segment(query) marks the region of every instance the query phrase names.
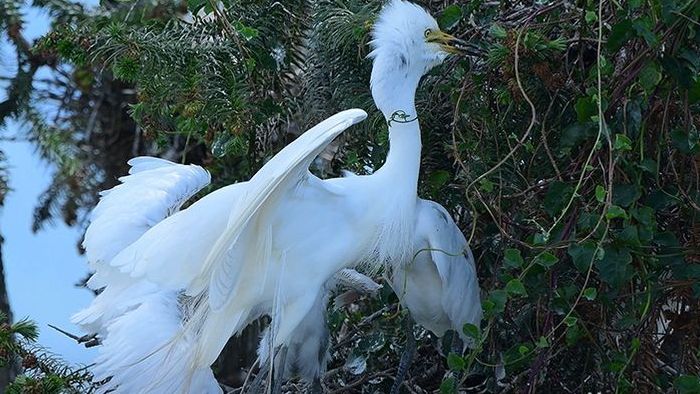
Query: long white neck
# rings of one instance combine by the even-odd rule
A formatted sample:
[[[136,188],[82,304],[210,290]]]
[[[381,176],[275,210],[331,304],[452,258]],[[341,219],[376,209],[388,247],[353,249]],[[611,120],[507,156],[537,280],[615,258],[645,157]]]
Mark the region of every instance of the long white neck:
[[[385,164],[376,172],[391,177],[398,177],[389,184],[401,189],[400,193],[410,193],[416,195],[421,152],[421,140],[418,116],[415,106],[415,93],[422,74],[422,69],[412,66],[403,56],[393,57],[382,54],[375,58],[371,78],[371,84],[372,94],[376,105],[383,114],[389,126],[389,151]]]
[[[372,175],[377,179],[378,191],[384,201],[381,211],[377,214],[382,217],[374,240],[373,252],[368,261],[389,263],[393,265],[402,264],[410,260],[413,250],[414,219],[417,199],[417,186],[421,155],[421,138],[415,103],[415,93],[422,73],[410,71],[414,69],[403,58],[388,58],[380,54],[374,61],[371,80],[372,94],[376,105],[382,112],[389,126],[389,151],[385,164]]]

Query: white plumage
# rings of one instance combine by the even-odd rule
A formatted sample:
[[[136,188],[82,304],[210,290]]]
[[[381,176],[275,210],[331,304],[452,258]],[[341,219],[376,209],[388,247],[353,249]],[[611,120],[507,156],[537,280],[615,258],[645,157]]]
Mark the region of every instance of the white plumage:
[[[85,245],[89,261],[96,272],[89,285],[106,288],[90,307],[76,316],[75,320],[103,334],[103,345],[94,369],[96,379],[112,378],[101,389],[127,393],[220,393],[210,367],[229,338],[263,313],[272,316],[271,341],[273,350],[284,344],[319,298],[328,279],[340,269],[362,263],[370,265],[406,261],[412,250],[421,142],[414,101],[415,90],[423,73],[444,59],[454,38],[441,32],[433,18],[419,7],[399,0],[394,0],[386,6],[375,28],[372,56],[374,63],[371,81],[373,98],[389,123],[390,150],[385,164],[372,175],[321,180],[307,171],[310,163],[338,134],[367,116],[362,110],[346,110],[318,124],[274,156],[250,181],[225,187],[202,198],[186,209],[167,216],[208,180],[208,175],[193,167],[181,166],[155,159],[137,159],[122,185],[102,197],[86,236]],[[178,181],[169,184],[169,169],[184,174]]]
[[[328,358],[329,338],[326,310],[330,294],[339,286],[344,286],[362,294],[373,295],[382,287],[370,278],[352,269],[343,269],[334,275],[332,279],[328,280],[309,311],[285,342],[284,361],[278,357],[275,361],[276,379],[283,379],[288,376],[293,376],[297,375],[311,385],[312,391],[319,392],[320,388],[320,380],[326,369],[326,363]],[[269,362],[271,337],[271,333],[268,327],[262,335],[258,349],[258,354],[261,366]]]
[[[402,303],[417,323],[441,338],[447,330],[456,330],[467,345],[471,340],[463,332],[464,325],[468,323],[478,327],[482,316],[480,293],[474,259],[464,236],[447,211],[438,203],[427,200],[420,200],[417,209],[416,229],[414,244],[415,255],[411,262],[394,270],[392,277],[392,287]]]
[[[465,237],[446,210],[439,203],[420,199],[417,208],[412,259],[404,264],[393,264],[392,287],[401,302],[417,323],[440,338],[449,330],[454,330],[460,335],[465,345],[471,345],[474,341],[464,334],[463,328],[466,323],[479,326],[482,316],[480,292],[474,259]],[[329,294],[334,289],[337,279],[333,279],[327,286],[315,305],[292,334],[287,345],[285,375],[297,368],[301,377],[309,383],[315,382],[325,368],[326,360],[324,348],[328,345],[329,330],[326,323],[325,310]],[[349,281],[355,289],[369,288],[369,294],[379,288],[370,285],[375,282],[361,278]],[[261,362],[268,359],[267,335],[262,337],[259,352]],[[345,269],[342,275],[349,275],[354,271]]]

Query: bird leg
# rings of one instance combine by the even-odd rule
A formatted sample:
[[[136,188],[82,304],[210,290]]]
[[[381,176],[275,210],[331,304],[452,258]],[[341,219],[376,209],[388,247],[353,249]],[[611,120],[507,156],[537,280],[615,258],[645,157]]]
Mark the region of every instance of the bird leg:
[[[406,326],[406,342],[400,361],[395,379],[391,389],[390,394],[399,394],[401,386],[411,364],[416,350],[416,344],[413,332],[413,321],[410,315],[407,315],[405,320]]]

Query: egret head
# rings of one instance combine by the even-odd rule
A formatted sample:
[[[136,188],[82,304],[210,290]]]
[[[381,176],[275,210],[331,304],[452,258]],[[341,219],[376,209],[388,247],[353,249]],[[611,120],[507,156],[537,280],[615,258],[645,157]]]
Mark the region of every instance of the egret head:
[[[375,101],[384,113],[384,101],[397,92],[388,93],[388,90],[393,90],[390,85],[403,85],[410,89],[415,89],[421,76],[428,72],[433,67],[443,62],[448,55],[460,52],[458,48],[463,42],[448,34],[441,31],[435,19],[423,8],[415,4],[402,0],[390,0],[382,9],[373,28],[371,46],[372,50],[368,57],[373,58],[372,88]]]

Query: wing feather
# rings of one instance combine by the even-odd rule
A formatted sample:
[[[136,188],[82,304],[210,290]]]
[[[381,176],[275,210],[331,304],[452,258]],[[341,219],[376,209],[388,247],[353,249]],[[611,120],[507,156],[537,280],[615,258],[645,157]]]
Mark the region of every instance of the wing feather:
[[[478,325],[482,314],[480,298],[480,290],[477,279],[474,259],[466,239],[447,211],[440,205],[434,202],[426,200],[421,200],[421,227],[419,231],[424,232],[427,238],[432,259],[436,266],[443,286],[442,299],[442,305],[454,327],[461,327],[465,322]]]
[[[128,162],[131,166],[130,175],[120,178],[120,184],[111,189],[101,193],[101,198],[91,215],[91,223],[87,229],[83,243],[89,263],[95,268],[97,264],[108,262],[122,250],[135,241],[150,228],[180,208],[182,204],[210,182],[210,174],[200,166],[175,164],[166,160],[150,157],[137,157]]]
[[[266,253],[267,236],[255,240],[256,245],[240,245],[249,249],[248,257],[243,262],[225,258],[228,249],[238,247],[237,241],[256,215],[259,221],[265,221],[266,207],[274,207],[283,193],[309,176],[308,167],[316,156],[336,137],[350,126],[359,122],[366,117],[366,113],[358,108],[341,112],[329,118],[307,131],[277,154],[256,173],[247,184],[245,194],[231,213],[227,229],[219,238],[204,262],[203,269],[205,276],[211,278],[209,298],[212,311],[220,310],[231,297],[237,284],[238,274],[248,264],[265,264],[261,260]],[[238,265],[232,269],[229,265]]]

